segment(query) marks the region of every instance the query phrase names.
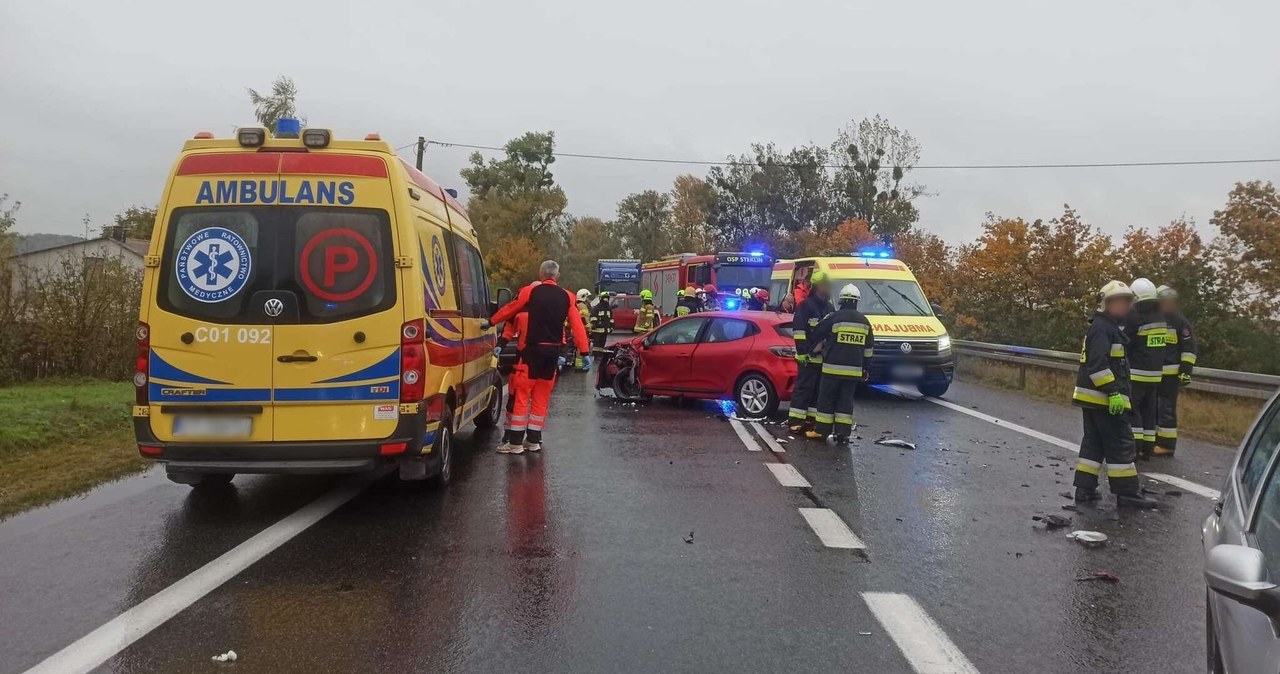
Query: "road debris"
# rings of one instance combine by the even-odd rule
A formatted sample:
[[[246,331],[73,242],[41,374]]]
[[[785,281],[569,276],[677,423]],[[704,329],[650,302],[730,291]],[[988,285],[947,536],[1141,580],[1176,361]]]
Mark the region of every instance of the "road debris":
[[[688,544],[694,544],[694,531],[690,531],[688,536],[683,538],[684,542]]]
[[[887,439],[883,438],[875,441],[875,444],[886,446],[903,448],[912,450],[916,450],[916,444],[911,442],[895,438]]]
[[[222,663],[231,662],[235,662],[237,659],[237,655],[234,650],[230,650],[225,653],[211,657],[211,661]]]
[[[1085,530],[1076,530],[1067,535],[1067,537],[1076,541],[1086,547],[1091,548],[1098,547],[1106,544],[1108,540],[1107,535],[1101,532]]]
[[[1052,529],[1071,526],[1073,522],[1072,518],[1054,514],[1040,515],[1033,516],[1032,520],[1041,522],[1045,525],[1046,529]]]
[[[1089,575],[1080,577],[1074,579],[1078,582],[1104,581],[1112,584],[1116,584],[1121,580],[1115,573],[1108,571],[1096,571]]]

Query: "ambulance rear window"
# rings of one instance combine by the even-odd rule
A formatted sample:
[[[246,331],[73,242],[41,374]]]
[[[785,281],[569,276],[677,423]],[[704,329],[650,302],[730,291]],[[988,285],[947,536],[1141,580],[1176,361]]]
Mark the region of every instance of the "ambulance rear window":
[[[377,209],[305,207],[242,207],[201,207],[176,209],[170,221],[162,261],[157,299],[162,309],[187,317],[218,323],[245,324],[291,322],[324,323],[344,320],[385,310],[395,305],[396,289],[390,223],[386,212]],[[293,298],[296,310],[291,307],[278,319],[267,318],[259,305],[274,294]]]

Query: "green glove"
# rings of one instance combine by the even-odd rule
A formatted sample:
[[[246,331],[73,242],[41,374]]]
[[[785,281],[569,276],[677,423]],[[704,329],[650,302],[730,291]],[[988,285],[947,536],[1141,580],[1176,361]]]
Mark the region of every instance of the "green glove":
[[[809,355],[797,354],[795,358],[798,364],[803,365],[807,365],[809,361]]]
[[[1178,379],[1180,385],[1185,387],[1191,383],[1191,374],[1184,372],[1179,374]]]
[[[1125,402],[1123,396],[1118,393],[1113,393],[1108,398],[1108,412],[1112,415],[1119,415],[1125,413]]]

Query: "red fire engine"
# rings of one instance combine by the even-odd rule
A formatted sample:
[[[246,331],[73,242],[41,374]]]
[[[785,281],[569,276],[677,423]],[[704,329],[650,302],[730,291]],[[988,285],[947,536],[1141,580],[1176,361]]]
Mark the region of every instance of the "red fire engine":
[[[685,253],[673,255],[641,265],[641,287],[653,291],[655,304],[663,315],[674,315],[678,290],[692,286],[696,288],[712,285],[716,288],[721,308],[736,309],[745,303],[746,296],[753,287],[767,288],[774,260],[760,251],[746,252],[726,252],[704,255]]]

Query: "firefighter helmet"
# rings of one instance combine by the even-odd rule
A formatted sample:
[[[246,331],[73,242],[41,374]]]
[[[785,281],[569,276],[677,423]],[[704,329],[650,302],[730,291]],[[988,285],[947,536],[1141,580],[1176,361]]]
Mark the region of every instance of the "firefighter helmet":
[[[703,291],[710,295],[714,295],[718,292],[715,286],[711,284],[708,284],[703,287]]]
[[[811,287],[821,284],[825,284],[827,281],[827,274],[822,271],[816,271],[811,274],[809,281]]]
[[[643,289],[640,293],[641,300],[652,300],[653,294],[651,290],[647,289]]]
[[[1132,299],[1135,295],[1128,285],[1121,281],[1113,280],[1103,286],[1099,292],[1099,312],[1105,311],[1107,302],[1112,298],[1121,297]]]
[[[857,285],[850,283],[844,286],[840,291],[838,296],[841,301],[850,300],[860,300],[860,291]]]
[[[576,297],[578,301],[585,301],[591,297],[591,292],[587,289],[583,288],[577,292]]]
[[[1157,289],[1153,282],[1146,278],[1137,278],[1131,283],[1130,288],[1135,300],[1139,302],[1153,300],[1157,299]]]
[[[684,289],[681,289],[677,290],[677,297],[678,297],[682,298],[686,296],[686,292]]]
[[[1158,299],[1163,300],[1178,299],[1178,292],[1172,287],[1165,285],[1159,285],[1156,290]]]

